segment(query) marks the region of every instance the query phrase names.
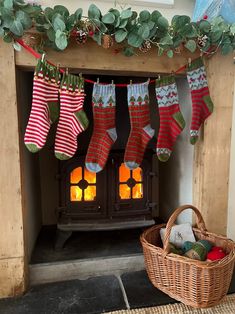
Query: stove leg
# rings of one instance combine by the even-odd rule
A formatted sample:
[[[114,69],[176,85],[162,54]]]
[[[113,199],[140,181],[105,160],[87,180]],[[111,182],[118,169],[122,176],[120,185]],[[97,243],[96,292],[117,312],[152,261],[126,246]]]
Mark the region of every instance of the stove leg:
[[[58,229],[57,228],[56,237],[54,249],[56,250],[60,250],[63,249],[65,242],[69,239],[72,234],[72,231],[66,231]]]

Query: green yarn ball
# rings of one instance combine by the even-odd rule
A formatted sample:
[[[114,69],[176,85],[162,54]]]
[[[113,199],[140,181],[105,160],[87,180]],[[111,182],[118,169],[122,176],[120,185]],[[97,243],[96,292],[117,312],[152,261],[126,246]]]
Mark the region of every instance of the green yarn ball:
[[[200,243],[196,243],[198,242],[194,243],[193,242],[192,248],[185,253],[184,255],[189,258],[197,260],[204,261],[206,260],[207,252],[206,248]]]
[[[189,241],[185,241],[183,244],[182,250],[184,251],[182,252],[186,252],[190,250],[191,248],[192,250],[193,242]]]
[[[212,245],[209,241],[205,240],[200,240],[196,242],[199,243],[206,249],[207,253],[211,250],[212,246]]]
[[[169,243],[170,249],[170,253],[179,254],[177,255],[182,255],[183,253],[184,252],[180,249],[175,247],[175,245],[171,243]]]

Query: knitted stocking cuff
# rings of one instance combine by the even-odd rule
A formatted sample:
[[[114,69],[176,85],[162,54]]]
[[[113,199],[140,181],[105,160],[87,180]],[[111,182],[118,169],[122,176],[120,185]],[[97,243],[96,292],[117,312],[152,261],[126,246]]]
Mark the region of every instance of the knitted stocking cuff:
[[[187,79],[191,90],[197,90],[208,86],[206,77],[206,73],[205,68],[203,64],[202,58],[199,58],[191,62],[193,63],[189,66],[188,65],[187,74]]]
[[[156,95],[158,103],[158,107],[160,108],[163,107],[167,107],[171,106],[175,104],[179,104],[178,93],[176,84],[175,79],[174,77],[167,77],[160,79],[156,80]]]
[[[94,85],[92,97],[92,101],[94,106],[101,107],[115,107],[116,105],[115,86],[114,84],[103,85],[101,84],[95,83]]]
[[[51,83],[56,83],[54,84],[59,85],[61,76],[58,68],[49,64],[48,63],[46,60],[39,59],[39,60],[35,68],[34,75],[35,79],[37,79],[39,78],[47,81]]]
[[[78,77],[78,76],[73,75],[64,73],[63,76],[61,83],[61,91],[66,91],[67,93],[71,93],[76,94],[80,93],[84,91],[84,78],[81,76]]]
[[[127,86],[128,94],[128,104],[129,106],[136,105],[142,105],[149,104],[149,93],[148,89],[149,83],[148,81],[140,84],[130,84]]]

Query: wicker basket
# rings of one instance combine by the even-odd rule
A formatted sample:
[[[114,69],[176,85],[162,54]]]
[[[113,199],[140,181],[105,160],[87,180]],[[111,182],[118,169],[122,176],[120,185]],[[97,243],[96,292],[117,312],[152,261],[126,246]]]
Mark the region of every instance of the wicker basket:
[[[171,297],[187,305],[197,308],[204,308],[213,306],[219,303],[222,298],[227,294],[232,277],[235,258],[235,245],[233,241],[222,236],[207,232],[204,221],[198,209],[190,205],[187,205],[177,208],[170,218],[167,224],[156,225],[146,230],[141,236],[141,241],[143,248],[146,268],[149,277],[153,285]],[[169,253],[169,241],[171,229],[178,215],[187,208],[191,208],[196,213],[197,219],[197,228],[193,228],[196,239],[205,239],[217,246],[221,246],[227,254],[221,261],[205,262],[195,260],[182,256],[171,253]],[[163,248],[160,236],[160,229],[166,226],[166,231]]]

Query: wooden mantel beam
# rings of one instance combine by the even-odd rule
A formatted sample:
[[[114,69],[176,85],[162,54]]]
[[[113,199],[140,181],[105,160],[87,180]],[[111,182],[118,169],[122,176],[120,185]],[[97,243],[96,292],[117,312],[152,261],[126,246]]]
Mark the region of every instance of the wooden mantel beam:
[[[174,58],[170,59],[166,55],[159,57],[155,48],[145,54],[139,51],[137,56],[128,57],[124,56],[121,52],[115,53],[116,46],[106,49],[97,45],[94,41],[89,41],[84,45],[79,45],[75,43],[71,44],[65,51],[60,52],[52,50],[47,50],[47,58],[55,64],[60,63],[61,67],[67,67],[75,72],[80,71],[84,73],[101,74],[108,74],[125,75],[135,75],[148,77],[149,76],[155,76],[159,73],[171,73],[177,70],[188,62],[188,58],[195,58],[199,56],[199,51],[193,54],[186,50],[179,54],[175,54]],[[16,52],[16,65],[25,68],[32,70],[36,64],[36,59],[28,52],[24,49],[20,52]]]

